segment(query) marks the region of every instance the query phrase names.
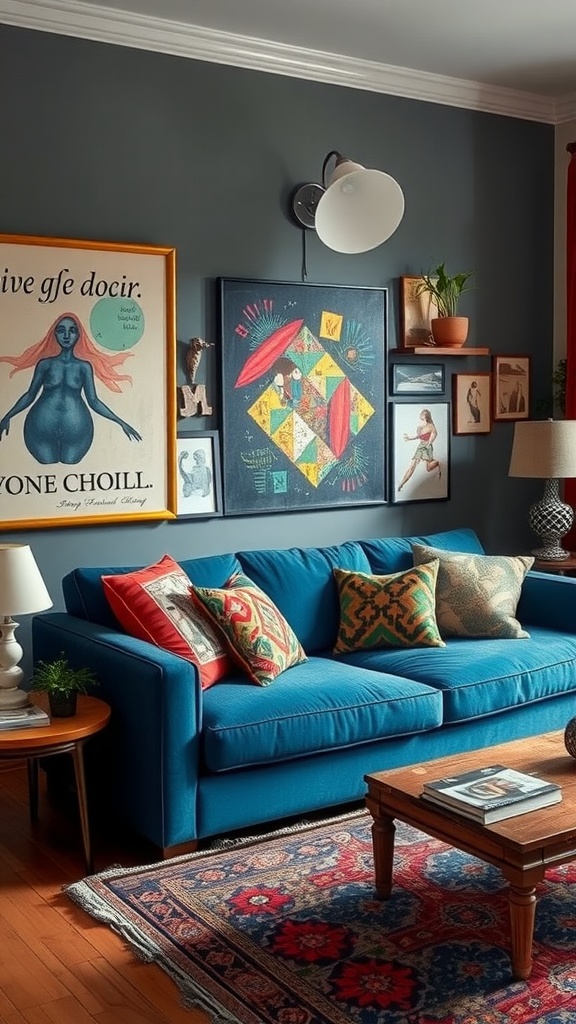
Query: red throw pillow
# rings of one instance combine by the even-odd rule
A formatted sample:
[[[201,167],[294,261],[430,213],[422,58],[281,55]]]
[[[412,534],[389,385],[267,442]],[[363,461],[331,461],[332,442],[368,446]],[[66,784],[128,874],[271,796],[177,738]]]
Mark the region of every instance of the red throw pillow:
[[[231,662],[214,627],[190,598],[191,581],[175,560],[169,555],[164,555],[158,563],[133,572],[114,576],[101,576],[104,592],[114,614],[127,633],[178,655],[195,664],[199,672],[202,690],[208,688],[226,675],[231,670]]]

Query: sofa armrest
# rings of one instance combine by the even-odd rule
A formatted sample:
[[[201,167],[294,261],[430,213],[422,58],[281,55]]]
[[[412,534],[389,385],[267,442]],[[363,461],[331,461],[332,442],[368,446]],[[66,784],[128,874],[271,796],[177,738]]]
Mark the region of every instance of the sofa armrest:
[[[196,668],[192,663],[143,641],[65,613],[47,613],[33,617],[32,628],[34,660],[53,660],[63,651],[73,665],[85,666],[94,671],[100,684],[93,694],[109,703],[113,710],[110,725],[103,735],[110,750],[111,764],[101,764],[102,772],[110,778],[108,791],[123,819],[158,846],[164,848],[196,840],[196,813],[202,713],[201,690]]]
[[[576,633],[576,578],[534,571],[529,571],[523,583],[521,596],[517,610],[517,617],[522,624],[537,626],[570,633]]]

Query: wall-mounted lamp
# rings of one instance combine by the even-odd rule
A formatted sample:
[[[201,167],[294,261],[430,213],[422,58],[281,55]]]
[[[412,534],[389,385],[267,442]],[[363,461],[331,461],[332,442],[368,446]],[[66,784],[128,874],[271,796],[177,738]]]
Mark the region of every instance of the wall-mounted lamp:
[[[330,151],[324,161],[322,171],[322,185],[311,183],[300,185],[292,195],[292,209],[298,223],[305,228],[314,228],[322,242],[333,251],[351,254],[369,251],[386,241],[401,223],[405,206],[403,193],[398,183],[387,173],[365,167],[346,158],[337,151]],[[335,161],[331,172],[327,174],[328,165],[333,157]]]

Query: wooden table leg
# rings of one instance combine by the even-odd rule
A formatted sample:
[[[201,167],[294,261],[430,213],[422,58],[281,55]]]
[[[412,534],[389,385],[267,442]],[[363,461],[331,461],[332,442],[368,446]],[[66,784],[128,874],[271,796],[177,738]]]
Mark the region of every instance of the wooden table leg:
[[[372,833],[376,895],[383,900],[391,896],[394,851],[395,825],[392,817],[383,813],[377,805],[367,805],[373,818]]]
[[[28,783],[29,799],[29,809],[31,821],[36,822],[38,819],[38,759],[35,757],[27,757],[27,764]]]
[[[524,980],[530,976],[532,968],[532,952],[536,902],[535,887],[531,886],[523,887],[509,885],[508,896],[510,913],[511,933],[511,949],[512,969],[514,978]]]
[[[93,864],[91,848],[89,825],[87,795],[85,777],[83,754],[83,741],[78,741],[74,746],[72,752],[75,774],[79,808],[81,826],[85,857],[87,870],[89,874],[93,873]]]

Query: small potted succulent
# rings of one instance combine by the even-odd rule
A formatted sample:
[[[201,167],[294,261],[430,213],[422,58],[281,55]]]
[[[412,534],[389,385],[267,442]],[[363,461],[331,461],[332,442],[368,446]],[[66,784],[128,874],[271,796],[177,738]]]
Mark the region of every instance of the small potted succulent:
[[[464,272],[451,276],[447,275],[444,263],[440,263],[436,269],[429,274],[422,275],[421,281],[417,287],[417,294],[427,293],[437,308],[438,316],[430,321],[435,344],[444,347],[461,347],[465,343],[468,333],[468,317],[458,316],[458,306],[461,295],[470,288],[468,282],[473,272]]]
[[[92,671],[86,667],[73,668],[62,651],[60,657],[51,662],[39,661],[34,668],[32,679],[32,685],[35,692],[42,692],[47,693],[51,717],[68,717],[76,714],[77,695],[86,693],[88,689],[98,685],[96,677]]]

